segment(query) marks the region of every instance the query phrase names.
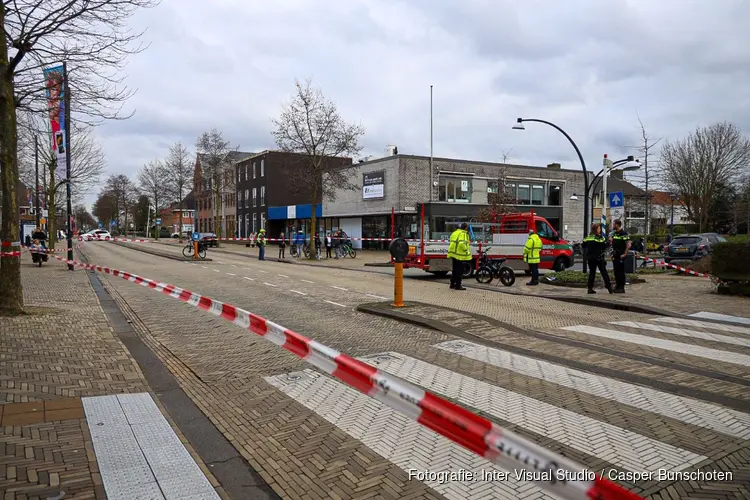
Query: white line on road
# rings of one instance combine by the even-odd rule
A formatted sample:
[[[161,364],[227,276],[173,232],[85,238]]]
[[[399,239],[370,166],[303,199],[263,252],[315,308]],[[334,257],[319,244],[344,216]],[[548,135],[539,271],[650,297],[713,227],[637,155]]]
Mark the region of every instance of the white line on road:
[[[213,271],[219,273],[217,272],[221,272],[217,269],[213,269]]]
[[[223,265],[224,263],[223,262],[219,262],[217,261],[218,264]]]
[[[231,267],[236,268],[237,266],[233,264],[232,263]]]
[[[264,282],[264,284],[272,287],[277,287],[277,285],[270,283]]]
[[[225,274],[232,276],[236,276],[236,274],[226,272],[228,273]]]
[[[312,284],[314,284],[314,282],[309,280],[302,279],[301,281],[304,282]]]
[[[244,277],[244,279],[252,281],[254,281],[254,279],[249,277]]]
[[[268,271],[262,270],[258,270],[259,272],[264,273],[268,273]]]
[[[366,294],[367,296],[383,300],[389,300],[388,298],[379,296],[378,295],[370,294]]]
[[[290,290],[291,292],[301,295],[306,296],[309,294],[300,291],[294,290]]]
[[[328,302],[327,303],[342,307],[347,307],[346,305],[331,301],[327,300],[324,300],[324,302]]]
[[[285,278],[289,278],[289,276],[282,274],[277,274],[277,276]]]
[[[344,291],[348,291],[348,289],[342,287],[336,286],[330,286],[333,288],[338,289]]]
[[[206,269],[209,267],[202,265],[201,266],[202,268]]]

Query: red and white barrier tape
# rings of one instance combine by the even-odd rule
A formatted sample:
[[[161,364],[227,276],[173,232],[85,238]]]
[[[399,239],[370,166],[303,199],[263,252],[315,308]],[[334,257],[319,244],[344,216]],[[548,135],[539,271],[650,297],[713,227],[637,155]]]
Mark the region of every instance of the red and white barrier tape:
[[[79,267],[115,276],[157,291],[211,313],[254,333],[294,354],[317,368],[413,419],[424,426],[506,469],[512,469],[520,464],[548,474],[550,479],[536,481],[542,488],[553,492],[561,498],[572,500],[639,500],[641,497],[565,458],[498,426],[492,422],[438,396],[430,393],[406,381],[380,371],[376,368],[248,311],[172,285],[144,278],[134,274],[107,267],[67,260],[54,255],[57,260]]]
[[[671,268],[696,276],[710,278],[710,274],[697,272],[690,269],[675,265],[670,263],[666,263],[665,261],[661,260],[652,259],[647,257],[641,256],[637,256],[637,258],[645,261],[646,262],[652,262],[658,265]]]
[[[9,251],[5,250],[6,248],[17,247],[21,247],[21,242],[3,241],[0,242],[0,246],[3,250],[0,253],[0,258],[20,257],[21,253],[20,250],[15,250]]]

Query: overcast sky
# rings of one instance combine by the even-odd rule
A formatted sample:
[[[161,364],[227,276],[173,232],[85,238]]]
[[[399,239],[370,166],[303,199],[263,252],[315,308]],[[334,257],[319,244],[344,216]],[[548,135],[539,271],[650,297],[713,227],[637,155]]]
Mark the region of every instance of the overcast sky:
[[[127,106],[136,113],[130,120],[105,124],[96,131],[107,153],[109,171],[132,176],[148,160],[164,157],[170,144],[180,139],[193,151],[197,135],[215,126],[245,152],[274,148],[270,122],[293,91],[295,78],[312,78],[348,121],[360,122],[366,129],[365,154],[382,155],[386,144],[397,145],[400,153],[429,155],[429,86],[434,85],[434,156],[498,162],[509,149],[512,162],[541,165],[556,161],[566,168],[579,168],[575,153],[562,135],[543,124],[528,124],[525,132],[510,130],[517,117],[546,119],[560,125],[575,139],[592,171],[600,169],[603,152],[617,158],[630,153],[623,147],[639,144],[638,114],[654,138],[679,139],[696,127],[727,119],[750,133],[750,46],[747,33],[750,5],[747,0],[564,0],[484,0],[281,0],[274,2],[235,0],[164,0],[159,7],[139,13],[132,21],[137,28],[147,27],[148,50],[132,58],[126,70],[129,85],[138,91]]]

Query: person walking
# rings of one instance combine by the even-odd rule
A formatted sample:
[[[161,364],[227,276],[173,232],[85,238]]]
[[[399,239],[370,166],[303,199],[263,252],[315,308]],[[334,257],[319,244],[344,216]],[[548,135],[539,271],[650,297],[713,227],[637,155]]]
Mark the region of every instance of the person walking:
[[[528,238],[525,244],[523,252],[523,259],[528,265],[531,272],[531,281],[526,284],[529,286],[535,286],[539,284],[539,271],[540,255],[543,245],[539,236],[535,233],[534,229],[530,229]]]
[[[598,222],[591,225],[590,234],[583,239],[583,247],[586,248],[587,261],[589,269],[588,286],[588,293],[592,294],[596,293],[593,287],[597,269],[599,269],[606,288],[611,295],[613,290],[608,272],[606,268],[606,252],[609,246],[607,240],[602,233],[601,225]]]
[[[317,260],[321,260],[321,249],[322,243],[320,238],[320,234],[316,232],[315,234],[314,241],[314,246],[315,256]]]
[[[614,231],[611,237],[611,243],[613,251],[612,257],[615,279],[615,286],[614,293],[625,293],[625,284],[626,280],[625,265],[625,259],[629,250],[631,249],[631,242],[628,233],[623,229],[621,219],[616,219],[613,223],[613,227]]]
[[[331,234],[330,232],[327,232],[325,239],[326,257],[328,259],[330,259],[333,245]]]
[[[456,290],[467,290],[462,285],[462,277],[464,270],[464,262],[471,261],[471,255],[470,240],[468,232],[468,223],[462,223],[460,227],[453,232],[450,237],[450,242],[447,257],[452,260],[452,268],[450,288]]]
[[[286,246],[284,233],[282,231],[279,236],[279,259],[285,259],[285,246]]]
[[[300,228],[295,236],[294,242],[296,249],[296,254],[297,258],[302,258],[303,254],[304,234]]]
[[[256,243],[259,249],[259,260],[265,260],[265,248],[267,243],[264,229],[260,229],[258,233]]]

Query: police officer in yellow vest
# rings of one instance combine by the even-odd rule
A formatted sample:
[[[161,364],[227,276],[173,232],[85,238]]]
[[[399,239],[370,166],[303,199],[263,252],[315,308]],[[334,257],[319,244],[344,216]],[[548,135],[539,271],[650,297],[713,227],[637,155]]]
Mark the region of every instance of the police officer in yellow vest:
[[[457,290],[467,290],[462,285],[462,275],[464,271],[464,262],[471,261],[472,258],[470,244],[470,238],[468,232],[468,223],[462,223],[459,229],[455,230],[450,237],[450,241],[447,258],[452,259],[452,268],[450,288]]]
[[[539,271],[540,255],[543,245],[540,238],[533,229],[531,229],[523,251],[523,259],[529,266],[531,273],[531,281],[526,284],[534,287],[539,284]]]

